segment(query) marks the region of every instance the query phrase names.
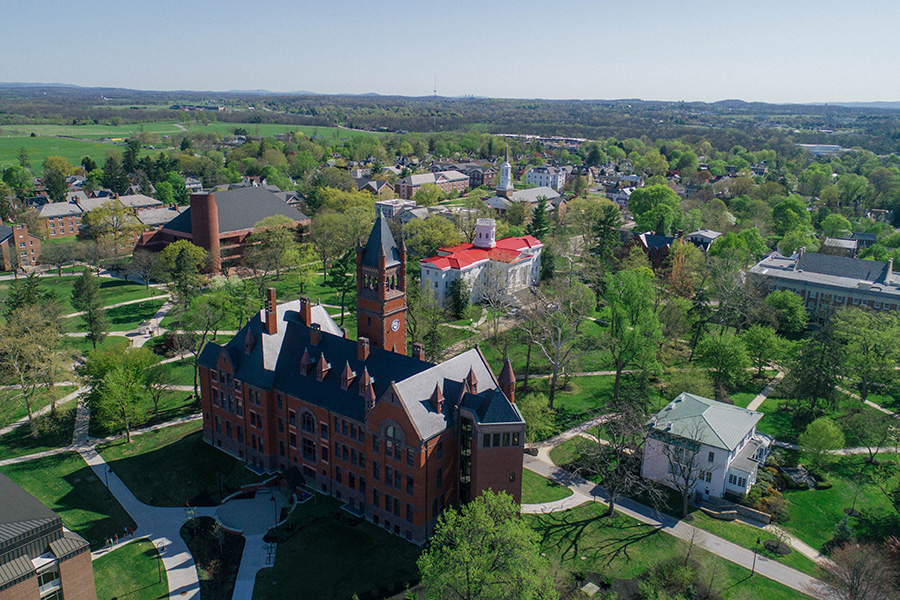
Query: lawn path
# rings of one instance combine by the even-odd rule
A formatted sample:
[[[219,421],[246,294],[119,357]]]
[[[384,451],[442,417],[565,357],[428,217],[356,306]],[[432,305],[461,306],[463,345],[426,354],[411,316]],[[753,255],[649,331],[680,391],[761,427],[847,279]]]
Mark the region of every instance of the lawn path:
[[[783,370],[779,369],[777,374],[775,376],[766,386],[750,403],[747,408],[754,411],[758,409],[761,404],[765,401],[783,379],[786,374]]]
[[[716,555],[742,567],[751,569],[756,558],[755,569],[757,573],[805,594],[817,580],[803,573],[762,556],[755,556],[753,551],[746,549],[724,539],[706,532],[685,522],[660,512],[630,499],[620,497],[617,501],[616,508],[619,512],[683,540],[697,545]],[[609,495],[605,489],[564,470],[547,461],[525,454],[524,459],[524,467],[529,470],[563,485],[572,490],[574,494],[579,494],[597,502],[608,505]],[[541,507],[552,509],[544,505],[530,505],[532,512],[544,512]],[[557,510],[567,510],[560,506]]]
[[[0,436],[6,435],[21,426],[26,425],[29,421],[27,416],[14,422],[7,426],[0,429]],[[86,390],[86,388],[81,388],[56,401],[57,406],[67,403],[73,400]],[[33,415],[36,418],[49,413],[52,409],[52,404],[48,405],[34,412]],[[55,386],[78,385],[77,383],[71,382],[59,382],[54,384]],[[4,386],[0,389],[17,389],[21,386]]]
[[[137,304],[149,301],[171,297],[169,293],[164,294],[122,302],[102,307],[104,310],[133,304]],[[80,316],[84,314],[84,311],[80,311],[64,315],[61,317],[66,319]]]

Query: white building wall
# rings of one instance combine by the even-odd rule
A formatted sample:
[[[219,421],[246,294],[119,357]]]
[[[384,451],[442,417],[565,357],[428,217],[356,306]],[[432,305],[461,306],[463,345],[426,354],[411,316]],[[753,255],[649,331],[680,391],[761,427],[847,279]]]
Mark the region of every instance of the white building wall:
[[[709,475],[709,482],[705,476],[697,480],[694,485],[694,492],[707,493],[711,496],[719,498],[723,497],[727,478],[728,466],[731,460],[727,451],[703,445],[696,458],[699,468]],[[647,436],[644,447],[644,456],[642,464],[642,476],[647,479],[661,483],[669,487],[674,487],[672,477],[669,471],[669,461],[663,450],[664,444],[660,441]],[[709,461],[709,452],[713,452],[713,460]]]

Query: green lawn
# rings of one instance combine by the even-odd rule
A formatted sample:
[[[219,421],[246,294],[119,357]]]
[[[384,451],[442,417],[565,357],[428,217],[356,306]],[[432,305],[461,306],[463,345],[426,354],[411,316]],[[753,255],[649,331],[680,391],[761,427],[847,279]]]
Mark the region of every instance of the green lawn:
[[[97,163],[102,165],[108,151],[124,152],[124,144],[114,144],[53,137],[30,137],[30,135],[8,137],[6,132],[10,127],[4,127],[4,132],[0,138],[0,167],[5,168],[18,163],[18,157],[19,149],[23,147],[27,149],[29,160],[33,167],[38,171],[46,156],[61,155],[74,165],[80,164],[82,157],[91,156]],[[14,126],[18,128],[24,128],[28,126]]]
[[[158,300],[148,300],[144,302],[107,309],[106,315],[110,323],[110,331],[124,331],[136,329],[142,321],[149,321],[159,310],[165,304],[165,300],[160,299]]]
[[[159,569],[158,551],[152,542],[145,539],[132,542],[93,561],[93,570],[98,600],[116,600],[120,599],[137,600],[154,600],[168,598],[168,583],[165,568]]]
[[[103,277],[101,281],[100,288],[104,306],[108,306],[127,301],[140,299],[163,294],[165,293],[155,288],[146,289],[144,285],[117,279]],[[69,276],[40,278],[40,287],[45,290],[55,292],[61,301],[63,308],[63,314],[69,314],[77,311],[71,306],[72,294],[77,277]],[[0,286],[0,300],[5,300],[9,287],[9,282],[3,282]]]
[[[103,483],[76,452],[68,452],[62,454],[2,467],[1,471],[53,510],[61,515],[64,525],[87,540],[94,550],[102,547],[106,537],[121,534],[125,527],[136,527],[135,523],[114,498],[108,500],[108,493]]]
[[[141,428],[198,413],[200,409],[199,403],[195,401],[192,392],[172,391],[165,391],[160,398],[158,419],[155,415],[152,401],[148,398],[143,404],[144,412],[132,424],[132,430]],[[89,426],[89,433],[91,437],[101,438],[125,432],[118,427],[108,428],[98,419],[92,419]]]
[[[104,458],[140,501],[158,506],[184,506],[187,500],[194,505],[216,505],[221,499],[239,489],[240,485],[257,481],[261,479],[246,468],[243,463],[203,442],[200,431],[202,423],[196,422],[171,427],[134,437],[131,444],[119,441],[103,445],[99,450]]]
[[[589,503],[568,511],[543,515],[525,515],[525,519],[540,536],[542,550],[551,562],[551,568],[557,569],[558,577],[571,590],[577,573],[593,572],[616,579],[628,579],[638,577],[650,568],[669,560],[683,558],[688,551],[687,544],[652,527],[620,514],[615,519],[603,518],[604,505]],[[724,600],[794,600],[805,597],[797,592],[763,577],[749,578],[749,571],[695,547],[691,551],[691,556],[699,562],[707,574],[715,571],[716,586]]]
[[[69,349],[76,354],[85,355],[93,351],[93,343],[82,337],[65,337],[62,342],[64,347]],[[122,336],[108,336],[101,342],[97,344],[97,351],[113,350],[122,351],[131,346],[131,340]]]
[[[32,454],[70,445],[72,442],[76,412],[76,402],[71,402],[59,407],[55,415],[47,414],[36,419],[39,433],[37,438],[31,437],[31,428],[26,424],[0,437],[0,459],[5,459]]]
[[[418,572],[415,562],[421,550],[416,546],[340,509],[341,503],[329,497],[317,494],[313,499],[299,506],[292,515],[293,535],[284,542],[279,543],[274,567],[261,570],[257,575],[253,596],[253,600],[279,600],[287,598],[314,598],[318,600],[346,600],[356,593],[361,596],[367,592],[377,592],[376,598],[384,598],[403,591],[407,585],[417,582]]]
[[[614,385],[614,376],[586,376],[571,378],[567,388],[557,389],[554,400],[554,407],[557,411],[555,419],[559,431],[564,431],[599,414],[607,402],[611,399]],[[535,379],[529,381],[529,393],[533,392],[542,394],[549,397],[550,379]],[[526,393],[519,389],[518,394]]]
[[[573,438],[553,448],[550,452],[551,459],[557,466],[563,466],[571,462],[578,455],[580,446],[590,443],[590,441],[579,436]]]
[[[554,501],[562,499],[572,495],[572,491],[565,487],[542,476],[525,469],[522,475],[522,504],[535,504]]]
[[[0,390],[0,428],[27,416],[28,412],[23,403],[20,390],[12,389]],[[55,386],[49,389],[42,387],[34,394],[32,409],[34,413],[50,404],[52,398],[58,400],[78,389],[74,386]]]
[[[174,385],[182,385],[193,386],[194,380],[194,366],[192,362],[193,358],[189,357],[185,361],[179,360],[167,363],[163,366],[171,375],[172,381]]]
[[[843,509],[851,507],[856,491],[854,481],[864,460],[863,456],[842,457],[828,468],[828,479],[833,484],[830,489],[810,490],[788,490],[783,493],[792,517],[784,526],[814,548],[821,549],[834,535],[835,527],[844,516]],[[849,519],[849,524],[865,537],[879,539],[900,530],[900,519],[890,506],[888,498],[870,477],[872,470],[870,466],[866,470],[856,503],[856,509],[862,513],[862,517]],[[896,465],[900,459],[900,455],[880,455],[876,458],[882,462],[893,461]],[[893,489],[900,478],[895,468],[894,476],[886,482],[885,489]]]

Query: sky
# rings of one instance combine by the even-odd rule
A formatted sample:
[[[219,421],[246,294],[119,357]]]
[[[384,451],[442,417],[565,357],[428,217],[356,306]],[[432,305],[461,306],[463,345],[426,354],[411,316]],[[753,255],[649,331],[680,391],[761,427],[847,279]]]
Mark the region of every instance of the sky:
[[[822,0],[682,2],[651,0],[468,1],[438,2],[336,0],[332,1],[84,0],[5,1],[0,22],[0,80],[159,90],[254,90],[422,96],[436,92],[442,96],[480,96],[504,98],[597,99],[641,98],[646,100],[808,102],[900,101],[900,4],[894,0]]]

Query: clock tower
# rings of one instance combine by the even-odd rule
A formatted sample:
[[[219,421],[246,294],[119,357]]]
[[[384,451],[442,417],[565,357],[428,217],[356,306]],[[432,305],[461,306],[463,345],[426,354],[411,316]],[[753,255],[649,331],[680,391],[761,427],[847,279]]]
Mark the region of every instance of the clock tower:
[[[356,254],[357,276],[357,336],[368,338],[371,344],[380,348],[406,354],[406,247],[402,240],[398,248],[384,217],[379,214],[365,246],[357,245]]]

